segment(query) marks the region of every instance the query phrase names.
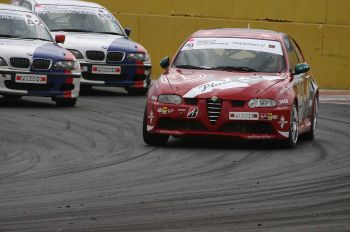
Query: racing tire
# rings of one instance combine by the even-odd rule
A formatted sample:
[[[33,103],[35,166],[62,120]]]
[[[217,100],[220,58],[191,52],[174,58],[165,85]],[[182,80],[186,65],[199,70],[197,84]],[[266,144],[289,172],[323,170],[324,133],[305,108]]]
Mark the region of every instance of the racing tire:
[[[75,106],[77,102],[77,98],[73,98],[69,99],[55,99],[54,101],[56,102],[56,106],[59,107],[73,107]]]
[[[147,94],[148,90],[148,88],[126,88],[126,92],[127,91],[129,95],[138,96],[143,96]]]
[[[3,99],[6,101],[12,101],[21,99],[23,96],[19,95],[3,95]]]
[[[303,135],[303,139],[310,141],[314,140],[316,136],[318,120],[319,106],[319,101],[317,96],[314,101],[313,108],[313,113],[311,119],[312,120],[311,125],[309,132],[308,132]]]
[[[145,143],[151,146],[165,146],[167,143],[169,139],[169,137],[168,135],[164,135],[152,134],[147,131],[147,107],[144,114],[143,125],[143,139]]]
[[[286,148],[293,148],[297,145],[299,137],[299,119],[297,105],[294,103],[291,109],[291,116],[289,126],[290,124],[289,133],[289,138],[284,141],[283,146]]]

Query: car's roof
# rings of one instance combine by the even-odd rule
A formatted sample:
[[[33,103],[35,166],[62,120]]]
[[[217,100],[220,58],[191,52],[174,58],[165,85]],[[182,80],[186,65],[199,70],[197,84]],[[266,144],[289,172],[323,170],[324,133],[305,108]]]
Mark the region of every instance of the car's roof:
[[[65,5],[71,6],[75,6],[90,7],[101,8],[102,6],[96,3],[83,1],[77,0],[34,0],[35,3],[41,5],[60,5],[67,6]]]
[[[286,35],[283,33],[266,30],[251,29],[233,28],[223,28],[219,29],[207,29],[198,31],[193,34],[192,37],[237,37],[248,38],[261,39],[276,40],[280,40],[282,35]]]
[[[31,12],[31,11],[25,8],[13,5],[8,4],[4,4],[0,3],[0,10],[5,10],[16,11],[27,12]]]

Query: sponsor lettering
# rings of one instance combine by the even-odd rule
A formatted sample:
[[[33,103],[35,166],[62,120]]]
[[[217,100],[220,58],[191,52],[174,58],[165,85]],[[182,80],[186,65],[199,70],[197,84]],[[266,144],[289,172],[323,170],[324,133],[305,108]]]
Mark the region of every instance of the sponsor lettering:
[[[191,107],[187,115],[187,118],[197,118],[199,111],[200,110],[196,107]]]

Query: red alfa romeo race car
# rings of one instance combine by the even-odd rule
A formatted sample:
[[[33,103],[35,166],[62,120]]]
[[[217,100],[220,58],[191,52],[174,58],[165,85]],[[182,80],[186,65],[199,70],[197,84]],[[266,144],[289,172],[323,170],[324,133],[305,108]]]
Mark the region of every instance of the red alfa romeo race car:
[[[251,140],[278,140],[288,147],[295,147],[301,134],[306,138],[312,140],[316,132],[318,109],[318,87],[311,74],[310,67],[306,62],[298,44],[288,35],[272,31],[245,29],[213,29],[199,31],[190,36],[180,49],[172,61],[167,57],[161,61],[161,67],[166,70],[149,90],[147,103],[144,115],[143,135],[145,143],[156,146],[166,144],[170,136],[186,137],[213,136],[220,136]]]

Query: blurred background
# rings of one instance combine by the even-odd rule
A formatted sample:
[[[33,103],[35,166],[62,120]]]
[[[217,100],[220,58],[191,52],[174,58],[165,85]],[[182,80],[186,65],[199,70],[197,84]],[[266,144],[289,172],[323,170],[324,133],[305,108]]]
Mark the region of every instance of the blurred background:
[[[109,0],[95,0],[109,9],[121,23],[123,27],[132,28],[131,38],[145,46],[151,55],[153,67],[153,78],[157,78],[162,71],[159,65],[159,60],[165,56],[173,56],[181,44],[195,31],[200,29],[213,28],[233,27],[244,28],[265,29],[284,32],[292,36],[300,45],[308,62],[312,68],[314,76],[321,88],[336,89],[350,89],[350,0],[215,0]]]

